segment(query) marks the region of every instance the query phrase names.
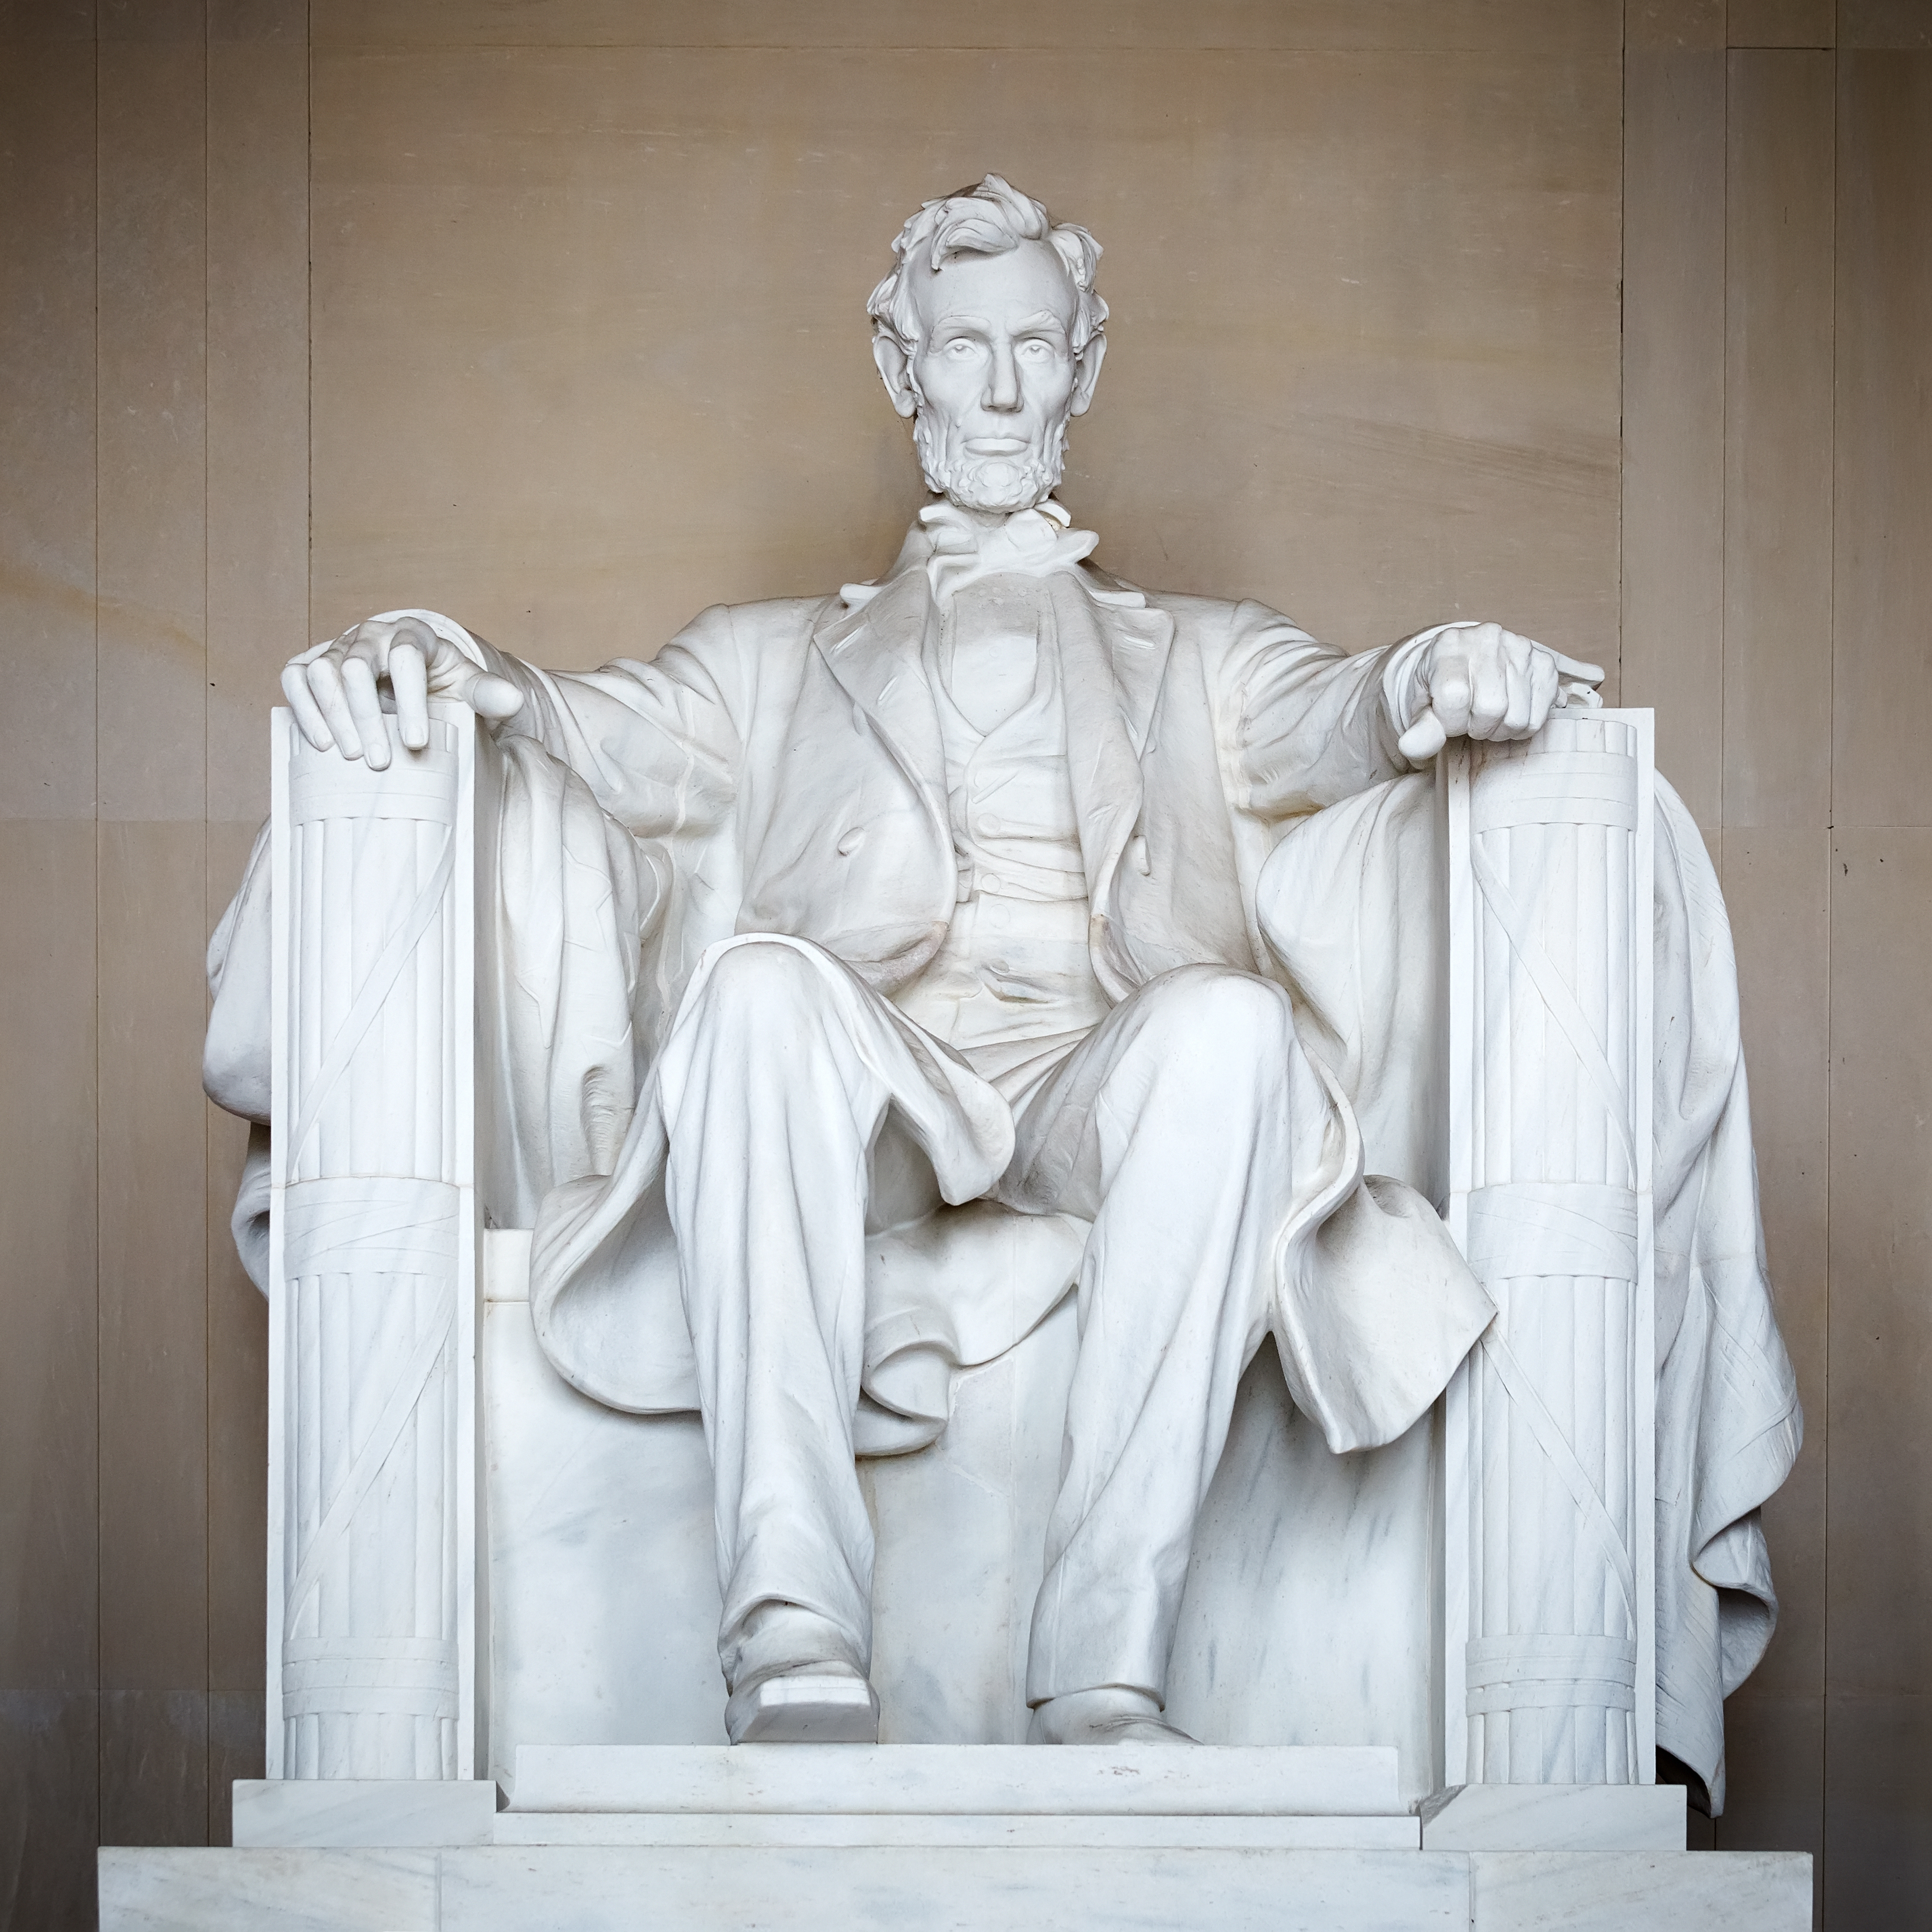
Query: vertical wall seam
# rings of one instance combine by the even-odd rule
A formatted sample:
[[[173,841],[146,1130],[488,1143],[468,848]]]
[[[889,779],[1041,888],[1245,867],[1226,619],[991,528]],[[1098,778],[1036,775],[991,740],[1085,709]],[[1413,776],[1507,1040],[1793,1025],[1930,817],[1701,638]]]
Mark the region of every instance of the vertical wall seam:
[[[1829,542],[1828,634],[1826,640],[1828,675],[1826,859],[1825,1042],[1826,1079],[1823,1112],[1825,1232],[1823,1251],[1822,1397],[1825,1430],[1821,1474],[1823,1497],[1821,1652],[1819,1851],[1814,1880],[1814,1912],[1822,1924],[1830,1851],[1830,1752],[1832,1606],[1831,1450],[1834,1148],[1835,1067],[1835,864],[1838,609],[1838,535],[1836,502],[1840,272],[1837,244],[1841,180],[1840,58],[1835,31],[1831,59],[1832,126],[1829,252],[1833,296],[1828,361],[1832,380],[1829,461],[1826,470]]]
[[[1730,558],[1731,418],[1731,326],[1732,305],[1731,240],[1732,155],[1730,124],[1730,83],[1737,56],[1730,46],[1727,18],[1725,46],[1721,56],[1719,107],[1723,206],[1719,226],[1719,285],[1720,294],[1718,374],[1719,509],[1718,532],[1720,595],[1718,603],[1718,704],[1717,820],[1719,877],[1722,881],[1730,821],[1729,773]]]
[[[104,1570],[102,1510],[102,1299],[100,1292],[101,1148],[100,1100],[102,1090],[100,987],[102,911],[100,888],[100,561],[101,374],[100,368],[102,214],[100,23],[97,8],[93,19],[94,146],[93,358],[93,615],[94,652],[92,802],[95,832],[93,848],[93,1174],[95,1417],[94,1631],[95,1838],[101,1836],[104,1789],[102,1760],[106,1731],[103,1679],[101,1580]]]
[[[1630,89],[1630,53],[1628,3],[1620,16],[1622,44],[1618,192],[1618,470],[1616,506],[1615,572],[1617,590],[1616,677],[1617,703],[1628,704],[1624,680],[1626,562],[1624,521],[1627,490],[1628,398],[1629,179],[1629,122]]]
[[[212,1717],[213,1676],[212,1629],[215,1586],[213,1546],[214,1440],[213,1262],[208,1212],[208,1180],[213,1152],[212,1125],[203,1108],[202,1199],[203,1334],[203,1645],[202,1689],[204,1788],[202,1842],[214,1842],[215,1770]],[[203,444],[202,740],[202,934],[208,932],[210,895],[208,825],[209,783],[210,553],[212,532],[211,443],[212,391],[212,132],[213,111],[211,13],[203,4],[203,259],[202,404]]]
[[[313,640],[314,632],[313,550],[314,547],[314,131],[316,115],[314,97],[316,57],[314,37],[314,0],[309,0],[306,10],[304,96],[307,109],[304,139],[305,282],[304,309],[305,374],[304,431],[305,489],[304,605],[307,617],[304,646]]]
[[[1720,512],[1718,521],[1720,592],[1718,612],[1719,658],[1719,778],[1718,807],[1720,878],[1730,820],[1729,814],[1730,630],[1730,520],[1731,393],[1730,333],[1732,294],[1731,269],[1732,161],[1730,122],[1730,84],[1734,58],[1727,45],[1724,57],[1720,106],[1722,122],[1724,211],[1720,232],[1721,319],[1719,418],[1720,433],[1719,480]]]
[[[1719,57],[1720,208],[1718,215],[1719,324],[1717,349],[1718,452],[1717,526],[1718,591],[1715,614],[1718,671],[1714,826],[1717,848],[1714,861],[1722,895],[1726,880],[1726,844],[1728,806],[1729,619],[1732,588],[1729,544],[1732,468],[1730,437],[1732,301],[1730,235],[1732,154],[1729,118],[1730,84],[1736,53],[1730,46],[1727,8]],[[1720,1764],[1729,1786],[1729,1732],[1720,1702]],[[1724,1834],[1722,1814],[1711,1816],[1711,1850],[1722,1850]],[[1762,1248],[1762,1216],[1759,1214],[1759,1241]]]

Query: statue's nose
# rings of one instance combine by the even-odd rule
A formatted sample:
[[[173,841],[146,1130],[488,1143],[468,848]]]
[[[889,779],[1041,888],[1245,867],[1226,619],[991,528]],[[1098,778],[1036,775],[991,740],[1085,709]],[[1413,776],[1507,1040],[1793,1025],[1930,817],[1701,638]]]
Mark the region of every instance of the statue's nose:
[[[986,406],[1001,412],[1014,412],[1020,407],[1021,398],[1016,362],[1010,347],[1004,344],[994,346],[989,383],[986,398]]]

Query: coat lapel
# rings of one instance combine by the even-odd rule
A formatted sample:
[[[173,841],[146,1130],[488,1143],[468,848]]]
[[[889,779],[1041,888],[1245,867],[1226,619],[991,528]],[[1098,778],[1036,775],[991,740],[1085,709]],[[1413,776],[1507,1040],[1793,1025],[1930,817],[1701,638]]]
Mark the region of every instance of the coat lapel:
[[[1137,758],[1144,752],[1152,714],[1162,682],[1174,637],[1174,622],[1168,613],[1147,603],[1138,594],[1108,587],[1095,597],[1090,586],[1089,596],[1106,644],[1121,712]],[[1132,596],[1135,602],[1125,602],[1125,596]]]
[[[1101,938],[1112,881],[1142,813],[1142,783],[1138,752],[1132,736],[1131,696],[1116,676],[1108,628],[1083,583],[1070,574],[1054,577],[1046,607],[1054,626],[1066,728],[1069,775],[1079,824],[1082,850],[1096,941]],[[1106,948],[1096,944],[1096,970]]]
[[[945,794],[945,759],[935,701],[921,659],[924,635],[934,611],[923,569],[902,569],[856,610],[834,606],[814,632],[813,644],[838,683],[871,721],[883,743],[927,802],[940,829],[950,842],[951,834]]]

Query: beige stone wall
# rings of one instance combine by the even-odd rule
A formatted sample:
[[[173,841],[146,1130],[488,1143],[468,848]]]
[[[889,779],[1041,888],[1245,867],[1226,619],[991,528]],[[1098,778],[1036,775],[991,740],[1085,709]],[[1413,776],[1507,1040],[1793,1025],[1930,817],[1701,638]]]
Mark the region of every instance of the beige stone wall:
[[[1660,708],[1660,752],[1718,856],[1736,925],[1772,1261],[1810,1419],[1804,1462],[1768,1514],[1785,1621],[1765,1667],[1731,1705],[1732,1804],[1714,1842],[1819,1850],[1827,1918],[1844,1928],[1910,1919],[1930,1880],[1932,1648],[1920,1634],[1932,1544],[1916,1527],[1932,1436],[1918,1372],[1932,1342],[1927,1186],[1932,1031],[1915,996],[1932,873],[1932,794],[1914,739],[1932,681],[1928,206],[1932,160],[1932,17],[1902,0],[1084,0],[945,8],[921,0],[127,0],[0,4],[0,1915],[25,1928],[87,1924],[93,1843],[221,1841],[228,1781],[260,1763],[264,1320],[226,1233],[240,1134],[199,1096],[200,954],[266,801],[265,712],[289,650],[377,608],[427,602],[546,662],[649,652],[704,603],[826,588],[882,567],[920,496],[904,431],[875,387],[861,307],[909,206],[997,167],[1100,235],[1114,324],[1097,408],[1076,430],[1066,498],[1124,574],[1163,587],[1260,596],[1352,646],[1455,614],[1491,614],[1610,668],[1612,691]]]
[[[1432,618],[1480,608],[1594,654],[1616,650],[1620,22],[1615,4],[1402,5],[998,5],[950,8],[369,3],[319,13],[314,52],[314,620],[319,634],[402,599],[452,608],[496,641],[560,664],[651,650],[706,603],[821,590],[886,564],[920,496],[906,429],[886,407],[870,361],[863,302],[916,200],[998,169],[1099,233],[1114,323],[1100,403],[1076,434],[1066,499],[1102,532],[1114,568],[1172,589],[1252,592],[1348,643],[1385,641]]]
[[[197,1094],[203,948],[262,808],[262,714],[272,660],[307,626],[307,8],[298,0],[150,0],[116,7],[25,0],[0,8],[0,1922],[22,1929],[91,1926],[94,1842],[194,1843],[226,1837],[228,1781],[261,1762],[266,1323],[224,1232],[241,1140]]]

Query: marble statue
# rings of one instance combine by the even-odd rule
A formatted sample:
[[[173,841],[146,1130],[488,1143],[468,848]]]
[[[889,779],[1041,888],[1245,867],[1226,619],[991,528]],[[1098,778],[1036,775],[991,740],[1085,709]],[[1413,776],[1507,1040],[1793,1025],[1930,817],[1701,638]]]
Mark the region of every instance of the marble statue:
[[[620,1410],[700,1413],[712,1465],[728,1731],[733,1741],[875,1738],[879,1706],[869,1681],[873,1540],[854,1459],[919,1450],[945,1430],[956,1377],[1016,1346],[1073,1292],[1079,1337],[1025,1677],[1038,1743],[1185,1742],[1165,1712],[1169,1654],[1191,1547],[1246,1365],[1271,1335],[1292,1399],[1339,1456],[1393,1442],[1427,1412],[1478,1345],[1512,1391],[1525,1345],[1491,1328],[1504,1294],[1437,1214],[1451,1192],[1438,1109],[1437,758],[1466,740],[1506,758],[1559,722],[1586,790],[1623,742],[1595,710],[1599,670],[1491,622],[1442,623],[1391,647],[1345,656],[1261,604],[1142,591],[1093,562],[1099,540],[1056,500],[1070,423],[1092,404],[1106,345],[1094,239],[992,176],[914,214],[870,302],[875,362],[933,494],[884,575],[826,594],[705,611],[653,658],[580,674],[539,670],[436,612],[391,611],[296,657],[283,678],[308,785],[350,760],[400,772],[454,704],[488,722],[502,766],[490,904],[500,969],[478,997],[496,1068],[494,1194],[506,1225],[535,1228],[530,1300],[544,1352],[576,1388]],[[1802,1424],[1764,1275],[1727,927],[1696,829],[1663,784],[1617,820],[1654,861],[1656,1006],[1604,1080],[1653,1094],[1654,1154],[1586,1148],[1582,1180],[1524,1165],[1523,1137],[1558,1132],[1518,1096],[1517,1163],[1496,1185],[1620,1186],[1655,1207],[1655,1387],[1627,1412],[1656,1430],[1656,1738],[1722,1797],[1721,1700],[1762,1654],[1776,1609],[1757,1509],[1789,1471]],[[256,1122],[270,1118],[268,867],[261,847],[212,950],[208,1090]],[[1636,1237],[1604,1222],[1573,1240],[1549,1209],[1562,1263],[1514,1262],[1502,1274],[1635,1281]],[[1636,1641],[1584,1633],[1558,1673],[1606,1682],[1601,1709],[1628,1712]],[[237,1237],[260,1277],[266,1151],[258,1144],[237,1210]],[[1538,844],[1520,839],[1491,905],[1534,892]],[[1554,1007],[1592,1075],[1601,1029],[1560,988]],[[1576,1778],[1648,1776],[1622,1744]]]

